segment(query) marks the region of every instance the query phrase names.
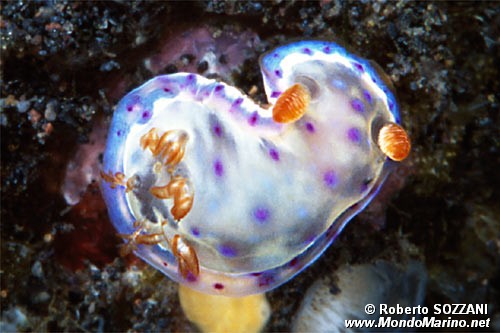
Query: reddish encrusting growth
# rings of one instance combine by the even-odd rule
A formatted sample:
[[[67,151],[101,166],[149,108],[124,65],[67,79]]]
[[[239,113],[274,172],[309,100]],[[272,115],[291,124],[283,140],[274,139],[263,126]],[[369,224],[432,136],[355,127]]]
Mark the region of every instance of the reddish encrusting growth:
[[[72,270],[77,270],[84,269],[87,261],[99,267],[101,267],[112,262],[118,255],[118,248],[120,241],[116,234],[115,230],[109,220],[105,204],[97,185],[95,183],[90,185],[78,204],[74,206],[66,216],[65,220],[71,221],[72,230],[68,232],[61,232],[57,234],[54,239],[55,256],[56,260],[66,267]]]

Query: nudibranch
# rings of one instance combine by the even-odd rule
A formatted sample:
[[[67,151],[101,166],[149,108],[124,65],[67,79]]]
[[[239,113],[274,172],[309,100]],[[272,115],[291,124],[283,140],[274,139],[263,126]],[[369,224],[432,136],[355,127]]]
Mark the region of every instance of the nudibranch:
[[[260,59],[266,94],[271,107],[260,106],[232,86],[194,74],[180,73],[155,77],[124,97],[117,106],[108,135],[102,171],[102,189],[112,222],[125,241],[123,251],[135,254],[174,280],[205,293],[238,296],[265,292],[287,281],[314,261],[336,237],[352,217],[365,207],[378,191],[394,164],[407,156],[410,149],[409,137],[399,124],[400,116],[394,95],[369,62],[352,55],[334,42],[302,41],[275,48]]]

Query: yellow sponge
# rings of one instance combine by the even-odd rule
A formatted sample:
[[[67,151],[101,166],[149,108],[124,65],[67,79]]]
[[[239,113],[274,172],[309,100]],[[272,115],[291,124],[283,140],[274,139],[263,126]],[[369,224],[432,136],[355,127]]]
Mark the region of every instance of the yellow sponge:
[[[233,333],[242,332],[248,333],[255,332],[260,332],[268,320],[270,313],[270,306],[264,294],[260,294],[237,298],[224,296],[212,295],[201,293],[184,286],[180,284],[179,289],[179,296],[181,305],[187,318],[198,326],[201,331],[205,333],[210,332],[229,332]]]

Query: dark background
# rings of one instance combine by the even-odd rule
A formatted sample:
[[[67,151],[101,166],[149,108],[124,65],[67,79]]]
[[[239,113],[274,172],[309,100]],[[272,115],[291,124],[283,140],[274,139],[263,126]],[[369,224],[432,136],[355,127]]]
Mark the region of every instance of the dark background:
[[[1,31],[0,85],[1,175],[1,309],[4,328],[39,331],[101,331],[150,330],[181,331],[195,330],[184,317],[178,303],[175,284],[134,257],[119,258],[118,251],[119,240],[109,222],[94,176],[78,205],[69,207],[61,193],[68,163],[73,160],[75,183],[84,178],[83,163],[97,171],[106,128],[116,102],[129,90],[157,74],[194,68],[198,73],[230,81],[261,102],[265,102],[258,62],[259,55],[275,46],[297,39],[315,38],[336,41],[356,53],[377,62],[393,81],[400,104],[403,124],[409,133],[414,147],[411,154],[385,186],[378,199],[350,223],[339,238],[313,266],[288,283],[268,294],[273,311],[266,330],[286,332],[308,286],[319,276],[326,276],[343,264],[370,263],[379,258],[398,263],[413,259],[423,262],[429,275],[425,305],[437,303],[488,303],[492,325],[500,330],[499,290],[500,274],[500,181],[499,80],[500,6],[498,2],[357,2],[337,1],[262,1],[229,2],[215,1],[172,2],[114,1],[104,2],[42,1],[1,1]],[[225,54],[224,47],[215,54],[227,73],[209,73],[195,48],[152,71],[143,60],[162,53],[162,46],[169,41],[180,48],[192,38],[204,39],[205,34],[247,37],[252,48],[240,54]],[[192,28],[199,33],[181,37]]]

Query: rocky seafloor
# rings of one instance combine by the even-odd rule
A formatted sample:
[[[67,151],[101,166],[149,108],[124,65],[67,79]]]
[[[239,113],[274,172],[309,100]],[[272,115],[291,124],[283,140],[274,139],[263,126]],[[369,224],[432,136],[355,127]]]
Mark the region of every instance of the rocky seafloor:
[[[128,91],[156,74],[190,71],[231,82],[260,102],[265,102],[258,62],[260,53],[292,40],[313,38],[336,41],[356,53],[379,64],[392,80],[401,106],[402,121],[412,140],[412,154],[389,180],[377,199],[354,219],[321,258],[293,280],[267,294],[273,310],[265,331],[289,331],[309,287],[320,277],[328,279],[341,267],[373,263],[380,260],[401,265],[418,261],[426,275],[425,306],[447,303],[488,303],[489,330],[500,331],[500,136],[499,113],[500,85],[500,6],[498,2],[383,2],[337,1],[255,1],[235,2],[213,1],[172,2],[122,1],[1,1],[0,20],[1,242],[1,331],[195,331],[180,309],[175,283],[132,256],[120,257],[117,250],[121,241],[111,226],[96,181],[107,126],[116,102]],[[340,292],[332,280],[330,294]]]

